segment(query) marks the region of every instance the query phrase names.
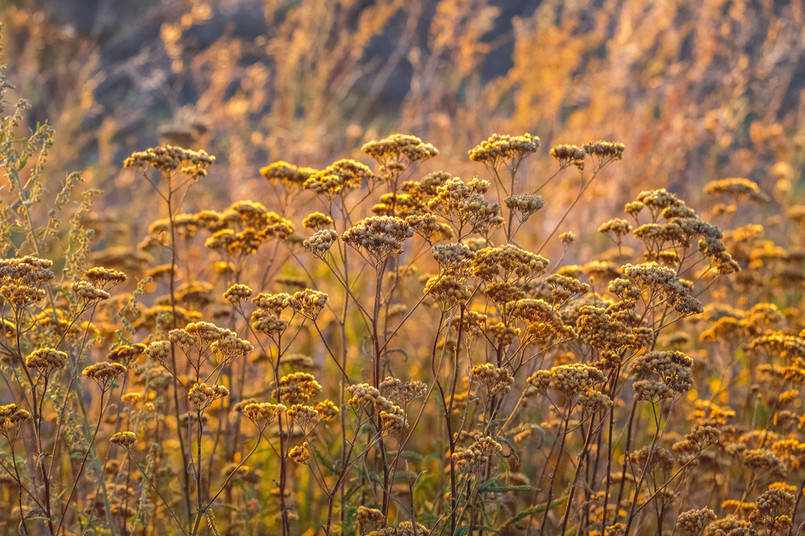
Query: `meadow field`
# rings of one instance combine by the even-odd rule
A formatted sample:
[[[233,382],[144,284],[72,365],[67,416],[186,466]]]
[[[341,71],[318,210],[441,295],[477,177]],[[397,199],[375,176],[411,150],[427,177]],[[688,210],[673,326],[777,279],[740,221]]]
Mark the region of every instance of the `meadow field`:
[[[0,329],[0,535],[106,535],[450,536],[797,535],[805,530],[805,314],[805,3],[717,0],[698,2],[458,0],[184,0],[161,2],[15,0],[0,4]]]

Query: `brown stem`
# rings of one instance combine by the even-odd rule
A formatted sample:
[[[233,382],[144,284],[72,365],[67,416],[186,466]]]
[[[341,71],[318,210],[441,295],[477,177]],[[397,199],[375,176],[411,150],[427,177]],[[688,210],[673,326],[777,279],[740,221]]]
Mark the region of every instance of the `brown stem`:
[[[85,454],[83,458],[67,499],[61,513],[59,523],[56,530],[53,534],[57,536],[59,533],[63,524],[68,508],[76,489],[89,455],[96,438],[101,424],[104,411],[104,396],[106,392],[105,388],[101,390],[100,409],[98,420],[93,434],[90,440]]]
[[[560,444],[556,462],[551,477],[548,496],[543,516],[540,527],[540,536],[543,536],[547,522],[547,518],[550,511],[550,508],[553,497],[553,490],[557,473],[563,454],[569,418],[572,407],[571,405],[568,409],[567,416],[563,416],[563,420],[560,428],[562,432]]]
[[[176,251],[176,233],[172,202],[174,193],[171,182],[171,177],[167,174],[166,179],[168,186],[167,202],[171,240],[170,246],[171,258],[171,268],[169,277],[170,302],[172,314],[172,329],[177,329],[177,319],[175,289],[176,267],[177,256]],[[192,521],[192,510],[190,494],[190,476],[188,470],[188,457],[185,448],[180,418],[178,386],[175,382],[171,382],[173,388],[174,410],[176,422],[176,435],[178,436],[183,465],[184,487],[184,497],[187,509],[188,523]],[[175,345],[171,342],[171,365],[174,373],[178,374]]]

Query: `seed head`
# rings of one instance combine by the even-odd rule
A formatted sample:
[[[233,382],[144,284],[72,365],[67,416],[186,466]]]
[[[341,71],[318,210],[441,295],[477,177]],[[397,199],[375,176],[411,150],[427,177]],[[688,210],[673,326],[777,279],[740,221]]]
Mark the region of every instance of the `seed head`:
[[[50,348],[40,348],[31,353],[25,360],[26,366],[43,376],[47,376],[55,370],[64,368],[68,357],[66,353]]]
[[[128,431],[122,431],[124,432],[119,432],[112,435],[109,440],[111,443],[122,446],[123,448],[128,449],[136,442],[136,433]]]
[[[481,162],[489,165],[495,167],[503,162],[514,159],[519,160],[537,151],[541,139],[528,133],[518,136],[514,136],[494,134],[472,149],[469,153],[470,159],[476,162]]]

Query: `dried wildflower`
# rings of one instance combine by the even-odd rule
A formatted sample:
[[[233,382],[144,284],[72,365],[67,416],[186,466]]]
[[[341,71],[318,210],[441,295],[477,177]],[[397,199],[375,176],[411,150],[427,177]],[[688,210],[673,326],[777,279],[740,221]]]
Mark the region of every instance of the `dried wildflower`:
[[[775,441],[771,446],[772,452],[781,459],[786,466],[791,469],[797,469],[801,467],[805,461],[805,443],[801,443],[797,439],[791,438]]]
[[[101,287],[108,283],[115,285],[125,282],[127,278],[123,272],[111,268],[93,267],[88,270],[85,275],[92,284]]]
[[[476,469],[486,463],[492,455],[496,454],[502,451],[502,446],[491,437],[482,437],[466,448],[458,447],[452,455],[452,459],[458,468],[470,471]]]
[[[213,401],[228,395],[229,391],[225,386],[219,385],[210,386],[205,383],[201,382],[193,385],[188,393],[188,400],[200,411],[205,409],[211,405]]]
[[[55,275],[51,268],[53,263],[49,260],[31,256],[26,256],[21,258],[4,259],[0,260],[0,282],[7,283],[15,283],[22,286],[33,287],[37,287],[53,279]]]
[[[322,387],[311,374],[307,373],[297,372],[282,377],[279,382],[279,388],[274,390],[272,394],[277,400],[290,404],[306,404],[321,391]]]
[[[581,282],[575,278],[557,274],[552,274],[546,278],[546,282],[553,287],[552,294],[551,294],[554,304],[559,304],[573,297],[578,297],[590,292],[590,285]]]
[[[312,320],[317,318],[326,305],[328,298],[327,293],[310,289],[307,289],[294,293],[287,301],[288,306],[292,308],[294,312]]]
[[[677,527],[681,530],[683,534],[694,536],[700,535],[709,524],[716,520],[716,516],[714,511],[708,508],[704,508],[699,510],[694,509],[681,513],[677,519]]]
[[[267,219],[268,211],[265,206],[258,202],[247,200],[242,200],[236,202],[230,206],[224,214],[225,219],[231,213],[236,214],[241,222],[247,227],[262,228],[267,224]]]
[[[496,346],[501,347],[505,347],[509,345],[520,335],[521,331],[519,328],[507,325],[502,322],[492,322],[488,329],[488,331],[494,340]]]
[[[565,328],[561,316],[555,308],[543,300],[527,298],[525,299],[520,299],[507,306],[507,311],[511,313],[512,317],[531,324],[529,331],[538,324],[540,329],[545,328],[554,333],[567,334],[571,334]]]
[[[728,195],[738,198],[747,198],[759,203],[767,202],[770,198],[765,193],[761,192],[756,182],[743,178],[727,178],[708,182],[704,187],[705,194]]]
[[[215,157],[207,154],[204,150],[195,151],[169,145],[161,146],[134,153],[124,161],[124,167],[131,168],[140,168],[153,167],[161,171],[166,178],[171,176],[172,172],[177,170],[195,180],[205,176],[208,167],[215,162]]]
[[[30,413],[26,410],[21,408],[16,404],[15,403],[0,406],[0,432],[6,434],[14,429],[24,422],[30,419],[31,417]]]
[[[429,278],[426,284],[423,292],[434,300],[441,310],[446,312],[460,305],[466,304],[468,300],[472,297],[472,289],[465,284],[464,278],[451,275],[442,275]]]
[[[263,428],[275,420],[278,414],[286,410],[286,407],[282,404],[260,403],[248,403],[243,405],[240,410],[244,415],[255,423],[259,427]]]
[[[694,425],[690,432],[686,434],[683,440],[675,443],[672,447],[674,451],[686,454],[698,455],[706,448],[719,442],[721,434],[720,430],[716,427],[705,425]]]
[[[406,383],[402,395],[402,401],[405,406],[412,401],[425,395],[428,387],[424,382],[417,380],[413,380]]]
[[[648,466],[648,470],[658,470],[668,476],[674,465],[674,458],[672,452],[663,447],[647,445],[636,451],[629,452],[629,461],[639,466]]]
[[[400,523],[397,527],[397,536],[431,536],[431,531],[424,526],[416,522],[416,529],[411,521],[405,521]]]
[[[555,366],[550,369],[551,379],[551,386],[556,390],[564,394],[569,397],[573,397],[577,394],[584,392],[605,381],[605,377],[601,371],[595,367],[589,365],[577,363]]]
[[[44,298],[46,294],[44,290],[40,289],[23,286],[16,284],[5,284],[0,287],[0,296],[13,306],[21,308]]]
[[[224,229],[217,231],[205,241],[205,247],[215,250],[224,250],[228,251],[232,245],[236,242],[238,238],[234,230],[230,229]]]
[[[316,232],[309,238],[303,241],[303,245],[306,249],[310,250],[313,255],[319,258],[323,259],[337,239],[338,235],[336,231],[332,229],[323,229]]]
[[[501,225],[503,221],[499,214],[501,208],[496,204],[487,202],[482,195],[490,188],[490,182],[474,178],[467,184],[459,178],[455,177],[446,181],[438,188],[435,196],[428,203],[428,208],[436,215],[442,216],[450,223],[461,238],[470,233],[486,234],[492,229]]]
[[[384,433],[391,434],[401,434],[407,427],[408,423],[403,409],[393,404],[391,407],[383,411],[380,411],[380,418],[382,430]]]
[[[146,351],[147,346],[144,344],[137,344],[129,345],[124,344],[114,347],[107,355],[107,359],[110,361],[115,361],[123,364],[128,367]]]
[[[673,244],[686,245],[689,240],[685,233],[684,229],[677,223],[649,223],[640,226],[633,231],[634,236],[647,244],[649,250],[658,250],[664,247],[667,243]]]
[[[55,370],[64,368],[68,357],[67,353],[50,348],[40,348],[28,355],[25,360],[26,366],[43,376],[47,376]]]
[[[234,332],[228,331],[223,337],[211,343],[210,348],[219,358],[219,364],[225,363],[245,356],[254,350],[253,346],[249,341],[239,338]]]
[[[554,158],[559,161],[560,165],[564,166],[572,164],[581,170],[584,166],[584,160],[587,154],[583,148],[575,145],[568,145],[565,144],[552,147],[549,154]]]
[[[236,306],[241,302],[251,296],[253,292],[251,288],[243,284],[232,284],[224,294],[224,298],[231,303]]]
[[[203,321],[189,323],[185,326],[184,330],[193,337],[196,338],[204,343],[208,344],[221,339],[226,335],[231,332],[212,323]]]
[[[171,351],[171,343],[168,341],[156,341],[149,344],[145,350],[145,355],[149,358],[161,363],[165,362],[170,357]]]
[[[424,214],[422,215],[414,215],[408,216],[404,219],[414,230],[418,234],[426,241],[431,244],[436,241],[449,239],[453,237],[453,232],[450,226],[445,223],[439,222],[437,217],[433,214]]]
[[[355,519],[357,523],[361,525],[370,524],[376,524],[381,526],[385,526],[386,518],[380,510],[372,508],[367,508],[359,505],[355,514]]]
[[[533,387],[535,393],[540,394],[545,394],[550,386],[552,379],[551,371],[547,370],[539,370],[532,374],[526,381]]]
[[[625,205],[625,212],[632,216],[632,217],[637,218],[637,216],[644,207],[645,205],[639,201],[630,202]]]
[[[123,448],[128,449],[136,442],[136,433],[128,431],[124,431],[122,432],[118,432],[112,435],[109,440],[111,443],[122,446]]]
[[[317,420],[319,416],[318,411],[313,407],[302,404],[292,404],[287,410],[288,417],[298,422],[303,427],[308,424]]]
[[[517,278],[529,279],[539,276],[544,272],[548,262],[544,257],[524,250],[512,244],[507,244],[503,246],[484,248],[478,251],[476,257],[473,261],[473,274],[485,281],[492,281],[495,277],[499,277],[506,281],[513,276]]]
[[[531,194],[515,194],[504,199],[504,203],[516,216],[520,222],[524,222],[532,215],[544,207],[545,202],[542,196]]]
[[[513,304],[525,298],[525,292],[518,286],[503,282],[495,282],[487,285],[483,293],[490,298],[494,303],[501,307],[505,306],[507,304]]]
[[[306,464],[310,461],[311,450],[308,442],[303,442],[302,444],[294,447],[289,450],[288,455],[289,458],[296,463],[301,464]]]
[[[603,141],[591,142],[584,145],[584,151],[591,156],[596,157],[602,160],[613,159],[621,160],[624,149],[624,144],[616,142],[610,142],[601,140]]]
[[[302,224],[304,228],[311,229],[315,231],[330,228],[334,223],[332,218],[320,212],[314,212],[307,215],[304,219]]]
[[[257,307],[275,316],[279,316],[284,309],[290,306],[289,301],[291,297],[288,293],[278,293],[274,294],[264,293],[260,293],[250,300]]]
[[[519,160],[537,151],[541,139],[528,133],[518,136],[514,136],[494,134],[472,149],[469,153],[470,159],[476,162],[482,162],[496,168],[499,164],[508,160]]]
[[[755,470],[762,471],[775,478],[783,478],[787,473],[785,465],[781,459],[770,449],[752,449],[742,452],[743,462],[749,467]]]
[[[354,408],[356,412],[362,409],[366,409],[373,406],[381,396],[379,390],[365,383],[363,384],[355,384],[347,387],[347,391],[350,393],[351,397],[348,403]]]
[[[471,261],[475,258],[476,254],[465,245],[460,243],[453,243],[449,244],[438,244],[431,247],[434,258],[437,262],[442,270],[452,270],[459,272],[469,267]]]
[[[510,371],[506,368],[497,367],[489,363],[474,366],[471,371],[472,376],[485,386],[491,395],[505,394],[511,389],[514,379]]]
[[[313,407],[322,421],[329,421],[335,418],[340,412],[338,408],[332,401],[328,400],[323,401],[318,403]]]
[[[259,170],[260,174],[267,180],[272,181],[279,181],[289,186],[302,187],[305,182],[316,170],[312,168],[298,166],[282,161],[278,161],[264,167]]]
[[[400,218],[388,216],[378,216],[364,219],[343,233],[342,237],[344,242],[359,250],[363,250],[378,263],[383,263],[390,255],[402,254],[402,243],[407,239],[413,236],[414,230],[406,221]]]
[[[97,382],[103,389],[107,388],[109,383],[121,374],[125,373],[127,371],[127,367],[119,363],[113,363],[103,362],[88,366],[82,370],[82,374],[87,377]]]
[[[379,391],[382,396],[399,405],[402,401],[402,393],[404,389],[404,384],[401,380],[387,375],[379,385]]]
[[[576,236],[573,232],[569,231],[568,232],[564,232],[560,234],[558,238],[562,244],[566,247],[570,246],[576,240]]]
[[[124,404],[133,405],[131,406],[137,405],[142,401],[143,397],[142,393],[134,392],[130,392],[122,395],[121,400]]]
[[[632,231],[632,226],[624,219],[615,218],[604,223],[598,228],[598,232],[603,233],[612,233],[618,242],[625,236]]]
[[[580,405],[589,409],[595,412],[610,408],[614,404],[609,396],[595,389],[588,389],[578,397],[578,401]]]
[[[288,326],[288,322],[280,319],[265,310],[261,310],[253,311],[250,320],[250,324],[254,330],[261,332],[273,338],[284,333]]]
[[[679,351],[651,351],[635,359],[630,366],[629,372],[637,378],[634,386],[636,390],[641,389],[643,395],[648,393],[647,389],[651,388],[661,398],[674,393],[686,393],[693,384],[691,370],[693,359]],[[663,385],[667,390],[657,386],[659,384]],[[642,398],[648,400],[653,398]]]
[[[704,309],[700,301],[691,295],[692,289],[692,283],[677,277],[675,270],[651,262],[638,265],[627,264],[622,267],[623,272],[637,287],[653,292],[661,291],[666,299],[680,315],[689,315],[701,313]]]
[[[186,330],[182,329],[174,329],[169,331],[168,338],[170,342],[176,344],[185,349],[186,349],[195,344],[198,340],[198,339],[189,334]]]
[[[423,143],[421,139],[413,135],[393,134],[381,140],[373,140],[361,146],[361,151],[378,161],[381,165],[381,169],[388,179],[408,168],[411,163],[433,157],[439,154],[438,150],[432,145],[428,143]]]
[[[605,350],[615,350],[629,343],[629,336],[632,330],[627,324],[613,317],[611,310],[592,306],[582,306],[577,321],[578,337],[594,348]]]
[[[324,169],[311,174],[303,184],[304,189],[310,190],[318,194],[331,198],[335,196],[360,187],[362,182],[373,177],[371,170],[366,166],[350,159],[343,159],[335,162]]]
[[[805,338],[787,335],[780,332],[767,331],[764,335],[753,339],[750,345],[751,349],[757,351],[764,350],[771,355],[777,355],[786,364],[796,363],[797,359],[805,359]]]
[[[667,399],[672,397],[674,393],[672,389],[660,382],[651,380],[638,380],[633,383],[633,385],[636,395],[639,400],[643,400],[650,401]]]
[[[770,489],[755,499],[755,509],[749,514],[749,521],[756,527],[766,528],[771,532],[785,532],[790,530],[792,524],[791,515],[791,511],[795,501],[795,495],[786,491],[779,489]]]

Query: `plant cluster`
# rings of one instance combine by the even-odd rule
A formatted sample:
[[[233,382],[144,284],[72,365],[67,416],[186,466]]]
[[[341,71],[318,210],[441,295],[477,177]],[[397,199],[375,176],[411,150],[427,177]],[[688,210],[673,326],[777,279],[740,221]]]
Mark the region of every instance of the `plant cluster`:
[[[705,216],[665,189],[639,192],[620,217],[597,227],[617,247],[580,265],[563,261],[580,255],[562,224],[599,176],[628,154],[621,143],[606,141],[552,147],[555,170],[535,189],[523,178],[521,163],[539,151],[539,137],[493,135],[468,152],[483,177],[464,179],[442,171],[421,174],[420,163],[437,158],[438,149],[414,136],[396,134],[362,146],[377,168],[346,158],[318,170],[277,161],[259,171],[290,205],[309,209],[304,217],[284,216],[251,199],[189,213],[181,212],[189,191],[202,182],[216,159],[204,151],[165,145],[135,153],[123,163],[150,184],[162,212],[136,250],[101,252],[102,264],[89,263],[93,232],[81,223],[93,197],[85,193],[65,233],[58,226],[79,177],[71,174],[53,199],[39,179],[52,140],[47,126],[19,140],[20,109],[4,116],[0,133],[5,190],[0,268],[0,405],[0,521],[4,531],[25,534],[283,534],[444,535],[647,534],[676,528],[686,534],[786,534],[797,528],[805,482],[805,417],[800,390],[805,379],[805,328],[801,316],[804,254],[767,239],[760,224],[723,230],[710,220],[737,212],[737,203],[764,203],[769,199],[748,179],[718,180],[705,188],[722,203]],[[543,237],[533,226],[559,177],[570,174],[579,180],[577,194]],[[793,206],[785,225],[802,225]]]

